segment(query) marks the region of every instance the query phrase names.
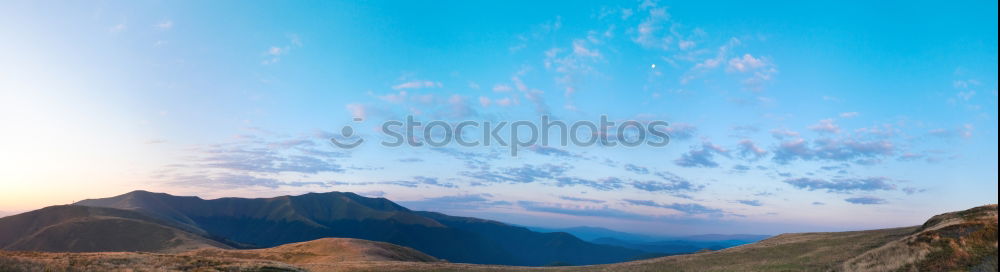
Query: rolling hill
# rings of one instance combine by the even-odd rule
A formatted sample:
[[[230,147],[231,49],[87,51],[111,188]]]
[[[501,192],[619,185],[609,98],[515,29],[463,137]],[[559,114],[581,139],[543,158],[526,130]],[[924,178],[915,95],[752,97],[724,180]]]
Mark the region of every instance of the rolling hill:
[[[202,248],[230,248],[223,244],[171,226],[162,221],[137,212],[117,209],[83,206],[63,205],[49,207],[34,211],[8,217],[0,218],[0,249],[60,252],[130,251],[168,252],[179,252]]]
[[[997,205],[987,205],[963,211],[934,216],[921,226],[862,231],[782,234],[751,244],[715,251],[611,264],[567,267],[531,267],[465,264],[444,262],[407,248],[381,243],[350,239],[324,239],[266,249],[246,250],[205,249],[179,254],[127,253],[45,253],[0,251],[0,271],[23,271],[66,270],[74,263],[73,269],[89,271],[124,271],[136,267],[170,271],[191,270],[296,271],[304,270],[315,271],[519,271],[534,270],[557,271],[997,271]],[[458,217],[449,220],[465,221],[476,220]],[[445,225],[457,223],[444,220]]]
[[[514,265],[545,265],[555,263],[584,264],[610,263],[631,260],[647,253],[639,250],[587,242],[565,233],[540,233],[494,221],[463,217],[454,217],[436,213],[412,211],[384,198],[369,198],[350,193],[334,192],[252,199],[242,198],[224,198],[207,200],[196,197],[186,197],[142,191],[136,191],[109,198],[82,200],[73,205],[118,209],[136,212],[164,221],[167,225],[209,238],[235,248],[262,248],[329,237],[353,238],[385,242],[413,248],[438,258],[454,262]]]
[[[207,271],[271,271],[338,270],[342,267],[362,267],[369,263],[401,263],[441,262],[440,260],[412,249],[387,243],[345,238],[326,238],[305,242],[295,243],[264,249],[240,250],[209,248],[198,249],[178,254],[164,254],[137,252],[65,253],[0,251],[0,271],[180,271],[196,270]]]

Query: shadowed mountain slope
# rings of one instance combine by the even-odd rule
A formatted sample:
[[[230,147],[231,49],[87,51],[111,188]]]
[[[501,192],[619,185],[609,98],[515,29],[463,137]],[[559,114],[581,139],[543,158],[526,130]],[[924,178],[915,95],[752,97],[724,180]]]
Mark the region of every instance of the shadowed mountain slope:
[[[120,251],[177,252],[201,248],[228,248],[227,246],[195,234],[171,226],[162,221],[137,212],[107,208],[64,205],[51,207],[7,217],[0,218],[0,249],[65,252]]]
[[[642,251],[586,242],[567,234],[544,234],[493,221],[454,217],[433,213],[415,212],[383,198],[367,198],[352,193],[330,192],[268,198],[224,198],[207,200],[196,197],[183,197],[143,191],[134,192],[110,198],[83,200],[74,205],[102,207],[130,210],[147,214],[189,231],[241,248],[262,248],[329,237],[353,238],[386,242],[413,248],[439,258],[455,262],[519,265],[543,265],[552,263],[593,264],[625,261],[644,254]],[[469,224],[470,220],[490,223]]]
[[[327,239],[260,250],[203,250],[182,254],[115,253],[40,253],[0,251],[0,271],[19,271],[68,270],[70,263],[87,265],[91,270],[122,271],[135,267],[143,267],[169,271],[188,270],[297,271],[303,269],[314,271],[564,271],[997,271],[997,205],[988,205],[964,211],[944,214],[933,217],[921,226],[863,231],[783,234],[751,244],[716,251],[612,264],[568,267],[530,267],[483,265],[437,262],[405,248],[372,242],[349,239]],[[443,224],[496,224],[486,220],[456,217],[442,219]]]
[[[547,265],[552,264],[552,260],[558,260],[564,264],[580,264],[609,263],[627,260],[633,260],[645,252],[631,249],[596,244],[584,241],[570,234],[564,232],[544,233],[535,232],[523,227],[512,226],[499,222],[475,218],[451,216],[433,212],[418,212],[418,214],[434,219],[450,227],[475,233],[499,244],[505,250],[512,253],[515,258],[531,265]]]

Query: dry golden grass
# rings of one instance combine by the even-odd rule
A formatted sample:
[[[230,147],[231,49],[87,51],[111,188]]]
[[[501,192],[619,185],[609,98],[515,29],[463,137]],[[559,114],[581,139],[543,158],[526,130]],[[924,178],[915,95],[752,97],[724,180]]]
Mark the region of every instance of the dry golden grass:
[[[132,252],[80,253],[52,253],[0,251],[0,271],[89,271],[236,271],[303,271],[303,269],[279,262],[264,260],[184,256],[180,255]]]
[[[270,260],[299,265],[306,264],[327,264],[345,262],[369,262],[388,261],[411,262],[441,262],[438,259],[413,249],[388,243],[346,238],[325,238],[312,241],[288,244],[272,248],[248,250],[202,249],[188,252],[181,254],[188,256],[219,257],[247,259],[259,259]]]
[[[930,270],[941,271],[982,269],[988,271],[996,271],[997,245],[997,205],[988,205],[964,211],[944,214],[933,217],[915,233],[859,255],[845,262],[842,268],[845,271],[924,271]]]

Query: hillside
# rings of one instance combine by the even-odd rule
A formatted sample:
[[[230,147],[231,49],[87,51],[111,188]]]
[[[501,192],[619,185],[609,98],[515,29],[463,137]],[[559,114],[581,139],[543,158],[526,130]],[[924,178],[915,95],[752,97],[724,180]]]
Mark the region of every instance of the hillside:
[[[365,262],[388,261],[413,262],[440,262],[441,260],[413,249],[388,243],[346,238],[324,238],[311,241],[288,244],[271,248],[246,250],[202,249],[186,252],[180,255],[198,257],[210,257],[271,260],[291,264],[303,265],[308,264],[324,264],[344,262]]]
[[[34,211],[7,217],[0,218],[0,249],[60,252],[125,251],[178,252],[202,248],[228,248],[228,246],[192,233],[170,226],[159,220],[136,212],[107,208],[64,205],[49,207]]]
[[[845,262],[842,268],[848,271],[933,271],[956,270],[997,271],[997,205],[989,205],[967,210],[934,216],[912,234],[861,254]]]
[[[934,216],[921,226],[877,230],[848,232],[784,234],[752,244],[712,252],[668,257],[617,264],[587,267],[594,270],[629,271],[856,271],[997,271],[997,204]]]
[[[716,251],[612,264],[568,267],[525,267],[465,264],[442,262],[412,250],[388,244],[350,239],[326,239],[259,250],[238,250],[206,249],[180,254],[118,253],[39,253],[0,251],[0,271],[17,271],[66,270],[69,263],[80,265],[83,271],[123,271],[130,267],[151,268],[170,271],[190,270],[295,271],[301,270],[320,271],[511,271],[534,270],[557,271],[997,271],[997,205],[989,205],[962,211],[934,216],[921,226],[863,231],[783,234],[752,244]]]
[[[544,265],[554,263],[588,264],[611,263],[631,260],[647,252],[614,246],[593,244],[564,233],[540,233],[498,222],[473,218],[453,217],[437,213],[415,212],[383,198],[369,198],[350,193],[334,192],[252,199],[238,198],[203,199],[142,191],[136,191],[111,198],[83,200],[73,205],[101,207],[134,211],[165,221],[169,225],[219,241],[236,248],[263,248],[330,237],[353,238],[391,243],[412,248],[438,258],[453,262],[514,265]]]
[[[526,228],[511,226],[500,222],[468,217],[460,217],[431,212],[418,212],[418,214],[431,218],[447,226],[465,231],[475,233],[492,241],[496,241],[503,249],[512,254],[514,258],[521,260],[529,265],[537,266],[553,264],[557,259],[560,264],[578,264],[611,263],[634,259],[642,255],[642,251],[622,247],[603,245],[584,241],[570,234],[564,232],[542,233],[532,231]]]

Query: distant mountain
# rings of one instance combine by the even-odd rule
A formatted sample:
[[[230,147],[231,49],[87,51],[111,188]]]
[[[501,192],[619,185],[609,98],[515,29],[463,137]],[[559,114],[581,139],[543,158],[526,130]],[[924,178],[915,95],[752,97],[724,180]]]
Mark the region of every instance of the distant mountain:
[[[670,241],[642,242],[636,242],[621,240],[614,238],[606,237],[597,239],[590,241],[598,244],[611,245],[640,250],[653,253],[659,253],[669,255],[692,253],[707,249],[710,250],[717,250],[727,248],[734,245],[726,243],[705,242],[676,240]]]
[[[675,239],[646,242],[630,241],[607,237],[595,239],[590,241],[597,244],[612,245],[655,253],[659,253],[671,255],[697,252],[703,250],[718,250],[740,245],[749,244],[769,237],[764,235],[700,235],[696,236],[679,237]]]
[[[666,236],[655,236],[622,232],[598,227],[583,226],[558,229],[534,227],[530,229],[542,232],[565,232],[590,242],[598,244],[617,246],[649,252],[669,255],[691,253],[706,249],[715,250],[751,243],[765,239],[769,235],[735,234],[712,234],[670,237]]]
[[[579,227],[559,228],[529,227],[529,229],[540,232],[564,232],[572,234],[584,240],[591,241],[603,238],[612,238],[632,242],[677,241],[675,240],[688,241],[742,241],[747,243],[762,240],[771,236],[769,235],[747,234],[707,234],[683,236],[665,236],[631,233],[613,230],[605,228],[588,226],[577,226]]]
[[[175,227],[161,220],[137,212],[117,209],[94,207],[63,205],[49,207],[21,214],[0,218],[0,249],[63,252],[126,251],[178,252],[202,248],[230,248],[223,244]]]
[[[638,242],[650,242],[664,239],[663,237],[623,232],[604,228],[587,226],[577,226],[579,227],[561,228],[528,227],[533,230],[540,232],[564,232],[569,233],[584,240],[591,241],[602,238],[612,238],[620,240]]]
[[[238,198],[203,199],[142,191],[133,192],[110,198],[82,200],[73,205],[112,208],[138,212],[163,221],[168,225],[218,241],[237,248],[261,248],[328,237],[354,238],[386,242],[409,247],[448,261],[487,264],[526,265],[544,265],[554,263],[587,264],[608,263],[629,260],[647,253],[638,250],[586,242],[568,234],[543,234],[498,222],[472,218],[454,217],[435,213],[415,212],[383,198],[369,198],[350,193],[334,192],[252,199]]]
[[[862,231],[781,234],[752,244],[720,250],[602,265],[562,267],[524,267],[483,265],[442,262],[411,249],[382,243],[352,239],[327,239],[286,245],[268,249],[242,250],[205,249],[177,254],[111,253],[51,253],[0,251],[0,271],[103,271],[120,270],[124,267],[140,270],[257,271],[545,271],[843,271],[887,272],[892,271],[998,271],[997,253],[997,205],[988,205],[967,210],[934,216],[920,226]],[[488,229],[492,221],[455,217],[441,219],[444,224],[467,224]]]
[[[570,264],[574,265],[598,263],[610,263],[634,259],[647,254],[642,251],[620,247],[596,244],[584,241],[568,233],[563,232],[543,233],[535,232],[523,227],[517,227],[494,221],[468,217],[460,217],[431,212],[416,212],[419,214],[437,221],[449,227],[471,232],[479,235],[497,243],[505,250],[511,253],[513,258],[532,265],[550,265],[555,264],[557,259],[563,265]]]
[[[701,235],[685,236],[671,240],[695,241],[714,242],[737,241],[745,243],[749,243],[754,242],[768,238],[770,235],[741,234],[740,234],[705,234]]]

